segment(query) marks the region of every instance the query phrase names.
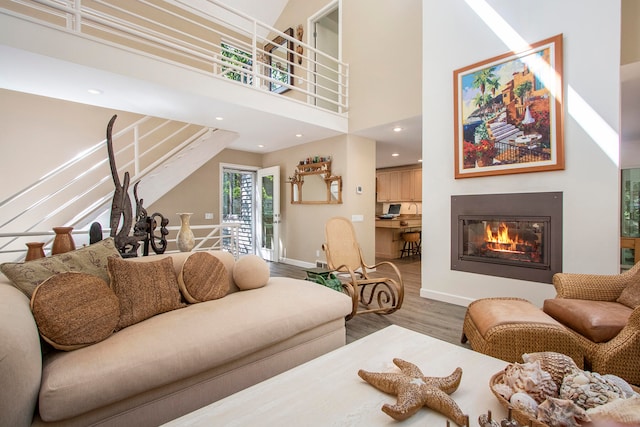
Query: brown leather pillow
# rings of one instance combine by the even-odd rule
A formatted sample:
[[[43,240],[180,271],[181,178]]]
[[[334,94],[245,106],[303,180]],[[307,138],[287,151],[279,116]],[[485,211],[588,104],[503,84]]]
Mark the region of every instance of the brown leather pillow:
[[[635,282],[627,286],[616,301],[632,309],[634,309],[640,306],[640,280],[636,280]]]
[[[129,262],[123,259],[113,258],[108,258],[108,270],[111,281],[110,285],[118,298],[121,312],[118,330],[129,326],[161,313],[183,307],[173,263],[170,256],[157,261],[147,262]]]
[[[619,303],[610,301],[600,301],[557,298],[544,300],[543,311],[561,323],[596,343],[607,342],[616,336],[626,325],[631,314],[631,309]]]
[[[189,303],[197,303],[222,298],[229,292],[229,277],[226,268],[221,260],[211,254],[204,252],[196,252],[189,256],[183,265],[178,278],[178,283],[182,294]]]
[[[102,341],[112,334],[117,326],[120,315],[119,303],[117,297],[104,280],[95,276],[83,273],[73,272],[63,272],[50,277],[35,288],[30,302],[32,312],[42,338],[56,349],[68,351],[90,345]]]

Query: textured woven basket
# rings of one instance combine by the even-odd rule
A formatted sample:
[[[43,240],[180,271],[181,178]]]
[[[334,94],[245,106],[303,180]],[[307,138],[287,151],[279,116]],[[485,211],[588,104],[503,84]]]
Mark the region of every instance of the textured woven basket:
[[[494,384],[503,384],[503,377],[504,371],[500,371],[492,376],[490,380],[490,388],[492,392],[496,397],[502,406],[504,406],[508,410],[510,407],[512,410],[511,417],[519,423],[524,426],[539,427],[548,427],[548,425],[541,422],[534,418],[529,416],[522,411],[512,407],[508,401],[504,397],[494,390]]]

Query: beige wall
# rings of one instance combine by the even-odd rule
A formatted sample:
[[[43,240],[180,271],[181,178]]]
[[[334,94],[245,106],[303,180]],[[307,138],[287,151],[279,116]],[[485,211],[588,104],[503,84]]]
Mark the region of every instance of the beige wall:
[[[419,116],[422,111],[421,101],[422,63],[422,33],[421,0],[374,1],[368,0],[349,0],[343,2],[343,61],[350,65],[349,94],[350,103],[349,116],[349,133],[403,119]]]
[[[0,158],[0,168],[3,178],[3,184],[0,188],[0,200],[33,183],[43,176],[82,152],[106,138],[106,127],[113,114],[118,114],[117,129],[121,129],[143,116],[135,114],[97,107],[18,92],[0,89],[0,121],[2,154]],[[111,175],[108,163],[99,167],[102,174]],[[106,157],[106,144],[103,152],[98,153],[102,158]]]
[[[185,180],[153,204],[147,208],[148,213],[161,212],[166,217],[170,219],[170,225],[180,225],[180,219],[177,213],[182,212],[188,212],[193,213],[190,221],[192,225],[208,225],[221,223],[220,198],[220,163],[244,165],[258,168],[262,167],[262,154],[226,149],[197,170]],[[207,212],[214,213],[214,218],[210,220],[204,218]]]
[[[375,167],[375,141],[353,136],[340,136],[293,147],[264,155],[264,167],[280,166],[281,176],[281,208],[282,220],[281,229],[282,255],[287,261],[297,264],[301,262],[313,262],[326,259],[320,247],[324,241],[324,225],[327,219],[334,216],[343,216],[349,218],[353,215],[363,215],[365,221],[353,223],[365,257],[372,264],[374,260],[374,247]],[[334,175],[341,175],[343,183],[342,204],[291,204],[291,186],[287,181],[287,177],[292,176],[296,166],[301,159],[315,155],[332,157],[332,171]],[[362,185],[364,189],[363,194],[359,195],[355,192],[355,185]]]
[[[627,64],[640,61],[640,2],[636,0],[622,0],[621,6],[622,10],[621,17],[621,65]]]

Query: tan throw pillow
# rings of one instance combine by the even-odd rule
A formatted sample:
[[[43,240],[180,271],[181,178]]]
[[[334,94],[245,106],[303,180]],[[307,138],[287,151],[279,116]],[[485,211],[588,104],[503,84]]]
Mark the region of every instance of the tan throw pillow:
[[[626,287],[616,301],[630,308],[634,309],[640,305],[640,281],[636,277],[636,281]]]
[[[259,288],[266,285],[270,277],[270,273],[268,264],[263,259],[256,255],[246,255],[238,259],[234,265],[233,272],[233,278],[237,286],[242,290],[247,290]]]
[[[87,346],[101,341],[109,337],[114,331],[119,321],[120,311],[117,297],[104,280],[92,275],[74,272],[64,272],[50,277],[37,286],[33,293],[31,300],[31,309],[42,338],[56,349],[68,351]]]
[[[119,330],[144,320],[157,314],[183,307],[173,263],[170,256],[157,261],[147,262],[131,262],[118,258],[108,258],[108,270],[111,281],[110,285],[119,300],[121,314],[117,329]]]
[[[210,254],[205,252],[196,252],[189,256],[183,265],[178,278],[178,283],[182,294],[189,303],[197,303],[222,298],[229,292],[229,279],[227,271],[222,261]]]
[[[4,263],[0,266],[0,270],[12,281],[14,285],[29,297],[31,297],[35,288],[45,280],[56,274],[69,271],[85,273],[99,277],[108,283],[109,279],[107,271],[107,257],[121,257],[113,238],[108,238],[77,250],[44,258],[37,259],[23,263]]]

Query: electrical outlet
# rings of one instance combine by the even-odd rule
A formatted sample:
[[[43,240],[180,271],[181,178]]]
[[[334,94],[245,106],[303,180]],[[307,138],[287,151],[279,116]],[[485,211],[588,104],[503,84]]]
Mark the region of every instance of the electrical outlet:
[[[352,219],[351,217],[352,222],[363,222],[364,220],[364,216],[362,215],[352,215]]]
[[[320,250],[316,250],[316,257],[319,257],[320,255]]]
[[[205,219],[208,220],[212,220],[214,217],[214,215],[215,214],[207,212],[209,213],[205,213]]]

